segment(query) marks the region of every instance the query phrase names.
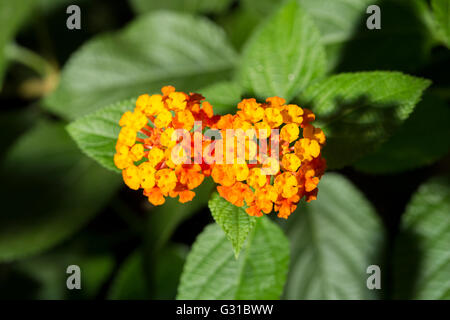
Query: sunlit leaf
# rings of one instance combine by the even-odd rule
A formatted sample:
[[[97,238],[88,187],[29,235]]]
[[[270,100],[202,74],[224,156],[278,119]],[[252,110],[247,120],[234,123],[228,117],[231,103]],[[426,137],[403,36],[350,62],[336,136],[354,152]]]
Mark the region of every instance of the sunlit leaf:
[[[115,147],[120,130],[119,121],[124,112],[128,110],[133,111],[136,99],[129,99],[108,106],[86,116],[80,118],[68,125],[67,129],[72,138],[74,139],[82,151],[108,169],[119,172],[114,163],[113,159],[115,152]]]
[[[235,259],[231,244],[226,238],[225,234],[217,224],[207,226],[203,232],[199,235],[188,256],[182,275],[177,298],[178,299],[279,299],[283,289],[289,264],[289,245],[288,241],[278,226],[265,217],[259,218],[249,239],[245,251],[241,252],[239,259]]]
[[[324,49],[320,42],[320,34],[312,20],[296,2],[289,2],[264,23],[256,29],[243,50],[242,62],[238,71],[238,77],[243,86],[251,93],[263,98],[271,96],[280,96],[288,101],[304,89],[311,81],[324,75],[326,62]]]

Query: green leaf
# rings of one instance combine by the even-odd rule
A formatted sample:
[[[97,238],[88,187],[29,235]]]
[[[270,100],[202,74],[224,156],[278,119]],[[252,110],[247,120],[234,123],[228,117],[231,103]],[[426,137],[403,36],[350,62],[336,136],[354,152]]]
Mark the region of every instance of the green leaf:
[[[136,13],[143,13],[148,12],[154,10],[158,10],[163,9],[172,10],[195,13],[220,13],[226,10],[231,4],[232,0],[168,0],[162,1],[134,0],[130,0],[131,4],[133,8]]]
[[[109,104],[145,93],[152,93],[160,90],[162,86],[171,84],[183,91],[193,91],[211,83],[229,78],[237,58],[236,54],[229,44],[222,30],[205,18],[170,12],[155,12],[140,17],[123,30],[115,33],[99,36],[89,41],[71,57],[63,70],[60,86],[45,101],[48,109],[64,117],[72,119],[96,110]]]
[[[223,115],[229,113],[235,113],[237,110],[237,105],[241,100],[243,92],[242,88],[235,82],[219,82],[212,85],[206,87],[198,91],[205,97],[205,100],[211,103],[214,110],[214,114],[219,114]]]
[[[311,107],[316,115],[316,125],[324,130],[327,138],[327,144],[324,149],[324,154],[330,168],[339,168],[354,162],[363,155],[373,151],[397,129],[413,110],[425,89],[432,83],[425,79],[414,77],[397,72],[389,72],[377,71],[372,72],[346,73],[332,76],[309,87],[300,98],[306,106]]]
[[[422,185],[414,195],[406,210],[401,222],[400,235],[397,240],[394,258],[394,298],[401,299],[428,299],[433,300],[450,299],[450,206],[450,189],[448,177],[433,178]]]
[[[431,2],[434,18],[436,30],[437,33],[441,39],[441,40],[446,46],[450,48],[450,2],[447,0],[432,0]]]
[[[249,239],[247,247],[236,261],[232,248],[224,233],[217,224],[209,225],[197,238],[187,259],[181,278],[177,299],[248,299],[252,300],[267,299],[279,299],[285,283],[289,260],[289,245],[288,241],[278,226],[265,217],[259,218]]]
[[[401,127],[390,139],[374,152],[360,159],[355,165],[358,170],[369,173],[382,174],[400,172],[431,164],[447,154],[450,147],[450,128],[448,125],[448,119],[450,119],[450,108],[446,103],[439,99],[432,96],[425,95],[423,100],[418,104],[414,111]]]
[[[263,217],[258,220],[249,239],[247,247],[236,261],[230,243],[219,226],[215,224],[207,226],[197,238],[187,259],[181,278],[177,299],[249,299],[253,300],[266,299],[279,299],[284,287],[289,261],[289,243],[281,230],[267,218]]]
[[[290,216],[286,223],[286,230],[291,243],[291,264],[285,294],[286,299],[370,299],[377,298],[379,293],[375,290],[369,290],[366,285],[367,277],[366,270],[369,265],[381,265],[380,252],[383,245],[384,231],[374,209],[361,193],[347,180],[343,176],[328,172],[322,179],[319,185],[318,199],[309,203],[301,202],[298,209]]]
[[[249,234],[254,227],[257,219],[248,215],[243,208],[235,206],[223,198],[218,193],[214,193],[208,203],[212,215],[215,221],[221,226],[227,237],[231,241],[236,259],[239,255],[240,251],[246,240]]]
[[[245,46],[238,77],[243,86],[252,93],[262,98],[276,95],[284,98],[288,101],[299,93],[312,81],[324,75],[326,62],[324,49],[320,43],[320,34],[313,22],[296,2],[290,2],[277,12],[256,30]]]
[[[68,125],[67,129],[69,133],[84,153],[95,160],[108,169],[116,172],[120,172],[115,165],[113,159],[115,152],[115,147],[120,130],[119,121],[124,112],[128,110],[133,111],[136,99],[129,99],[106,107],[88,115],[80,118]]]
[[[34,0],[13,1],[5,0],[0,0],[0,73],[0,89],[2,88],[3,80],[3,76],[7,66],[7,60],[5,54],[6,47],[14,38],[16,33],[24,22],[33,8],[33,4]]]
[[[80,154],[77,148],[64,129],[62,124],[55,123],[41,122],[20,138],[7,155],[4,161],[0,176],[5,183],[1,184],[0,191],[4,197],[3,207],[0,217],[0,261],[8,261],[39,253],[68,238],[81,228],[106,204],[118,187],[120,180],[117,176],[103,169],[93,162]]]

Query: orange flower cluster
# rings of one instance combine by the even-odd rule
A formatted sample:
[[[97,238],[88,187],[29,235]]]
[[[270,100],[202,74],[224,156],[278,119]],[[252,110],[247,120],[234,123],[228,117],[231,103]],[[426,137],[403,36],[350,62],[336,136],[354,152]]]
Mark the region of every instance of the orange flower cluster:
[[[172,86],[162,87],[162,94],[143,95],[138,98],[133,112],[127,111],[118,122],[122,128],[118,138],[114,160],[116,166],[122,170],[124,182],[131,188],[136,190],[142,188],[149,201],[155,205],[163,204],[167,196],[174,197],[179,196],[179,202],[191,201],[195,194],[192,190],[202,183],[205,177],[211,176],[218,185],[217,190],[222,197],[237,206],[246,207],[246,212],[252,216],[262,216],[273,211],[278,212],[278,217],[287,218],[296,208],[299,201],[304,197],[308,202],[317,198],[317,186],[326,166],[325,161],[321,156],[321,150],[325,142],[325,136],[322,130],[313,126],[311,122],[315,120],[315,115],[311,111],[292,104],[286,104],[284,99],[277,97],[268,98],[265,103],[259,103],[254,99],[244,99],[238,105],[238,113],[221,116],[213,115],[213,107],[201,95],[178,92]],[[206,138],[205,127],[219,133],[220,138],[214,140]],[[174,134],[177,129],[183,129],[185,134],[174,138]],[[230,137],[229,130],[234,130]]]
[[[122,170],[123,179],[127,186],[134,190],[143,189],[143,194],[148,197],[149,202],[155,205],[164,204],[166,196],[175,197],[179,196],[179,201],[183,203],[191,201],[195,194],[192,190],[201,184],[205,176],[210,175],[211,169],[208,164],[200,165],[193,162],[195,155],[190,149],[191,140],[203,140],[202,133],[193,130],[195,120],[210,125],[218,120],[218,116],[213,116],[212,106],[207,102],[200,103],[205,98],[198,94],[192,94],[188,95],[182,92],[176,92],[173,86],[162,87],[162,94],[142,95],[137,99],[135,108],[133,112],[128,111],[124,113],[119,122],[121,129],[118,138],[114,160],[116,167]],[[180,136],[177,140],[171,139],[176,129],[185,129],[189,136]],[[181,160],[174,162],[174,158]]]
[[[221,117],[215,126],[224,133],[227,129],[242,129],[251,133],[245,136],[245,146],[241,152],[241,157],[244,161],[214,165],[212,169],[212,179],[219,184],[217,188],[220,195],[227,200],[237,206],[246,206],[246,212],[252,216],[262,216],[264,211],[267,215],[274,210],[280,218],[287,218],[295,210],[300,199],[304,197],[307,202],[315,200],[318,192],[317,186],[326,166],[325,160],[321,156],[321,150],[325,142],[325,136],[322,130],[313,126],[311,122],[315,120],[315,116],[310,110],[301,108],[293,104],[286,104],[284,99],[277,97],[267,98],[266,103],[259,103],[254,99],[244,99],[238,105],[239,110],[236,115],[226,115]],[[231,148],[244,144],[243,140],[236,145],[236,138],[239,142],[239,136],[235,138],[224,141],[224,159]],[[261,139],[266,139],[270,136],[270,144],[261,144]],[[234,157],[239,159],[234,148]],[[252,138],[251,131],[257,136]],[[260,139],[258,144],[254,138]]]

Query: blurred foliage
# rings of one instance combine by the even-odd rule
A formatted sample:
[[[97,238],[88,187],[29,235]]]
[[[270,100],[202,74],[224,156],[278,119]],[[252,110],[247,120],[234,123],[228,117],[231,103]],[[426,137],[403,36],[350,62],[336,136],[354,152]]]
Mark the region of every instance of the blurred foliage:
[[[284,225],[287,234],[291,241],[291,264],[285,292],[285,298],[290,299],[375,299],[384,296],[377,290],[372,291],[367,289],[366,284],[367,275],[364,266],[375,265],[383,266],[384,242],[385,233],[382,224],[373,207],[355,187],[343,176],[333,173],[329,173],[321,180],[320,201],[308,203],[302,202],[295,213]]]
[[[200,0],[140,1],[0,0],[0,97],[1,105],[0,166],[2,205],[0,216],[0,297],[38,299],[170,299],[177,298],[294,299],[449,299],[450,285],[448,278],[450,261],[448,173],[450,79],[447,74],[450,66],[450,5],[448,0],[289,0]],[[217,114],[229,114],[243,97],[278,95],[312,109],[329,137],[325,152],[329,166],[338,172],[326,174],[320,183],[318,200],[301,205],[288,221],[254,220],[213,193],[210,179],[199,188],[195,200],[183,205],[172,199],[155,209],[141,195],[119,187],[123,184],[112,162],[119,115],[133,105],[132,99],[142,93],[153,93],[169,83],[185,91],[198,91],[210,100]],[[369,291],[366,286],[366,268],[373,263],[382,266],[382,291]],[[66,268],[73,263],[82,269],[82,291],[66,289]],[[81,6],[82,30],[68,30],[65,25],[69,3]],[[381,9],[381,30],[366,29],[367,5],[376,3]],[[385,195],[391,184],[398,186],[398,197]]]
[[[46,99],[45,103],[50,110],[64,117],[72,119],[112,103],[135,96],[148,91],[152,92],[157,91],[167,83],[190,90],[199,89],[209,83],[228,78],[237,58],[236,54],[228,43],[222,30],[204,18],[195,18],[185,14],[170,12],[155,12],[138,18],[123,30],[117,33],[98,36],[86,43],[69,61],[63,73],[59,88]]]

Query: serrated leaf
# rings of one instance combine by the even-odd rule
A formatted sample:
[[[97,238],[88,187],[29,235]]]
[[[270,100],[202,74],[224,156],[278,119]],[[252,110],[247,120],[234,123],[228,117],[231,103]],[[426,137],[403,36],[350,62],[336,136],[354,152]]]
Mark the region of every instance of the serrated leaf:
[[[309,87],[301,96],[301,100],[306,103],[302,104],[311,108],[316,115],[315,125],[323,129],[327,138],[327,144],[324,149],[324,154],[329,168],[339,168],[352,163],[365,154],[376,149],[383,142],[408,118],[425,89],[432,83],[425,79],[414,77],[397,72],[374,71],[376,72],[364,72],[339,74],[318,82]]]
[[[229,78],[237,58],[236,54],[228,43],[223,31],[207,19],[179,13],[159,11],[139,17],[123,30],[115,33],[99,36],[89,41],[71,57],[62,72],[62,78],[59,87],[45,101],[45,105],[52,111],[64,117],[72,119],[96,110],[109,104],[141,94],[158,92],[162,86],[171,84],[183,91],[193,91],[213,82]]]
[[[115,147],[120,130],[119,121],[124,112],[129,110],[133,111],[136,99],[129,99],[106,107],[86,116],[82,117],[71,123],[67,127],[68,132],[75,141],[82,151],[108,169],[116,172],[120,172],[115,165],[113,159],[115,152]]]
[[[214,114],[218,114],[223,115],[229,113],[235,113],[237,110],[237,105],[241,100],[243,92],[242,88],[235,82],[219,82],[212,85],[206,87],[198,91],[205,97],[205,100],[211,103],[214,110]]]
[[[299,93],[312,81],[324,75],[326,62],[324,49],[320,42],[320,34],[313,22],[296,2],[290,2],[284,6],[255,31],[245,46],[241,63],[238,73],[238,77],[243,86],[252,93],[262,98],[270,96],[279,96],[284,98],[288,101]]]
[[[393,136],[377,150],[373,153],[369,154],[358,161],[355,166],[358,170],[369,173],[383,174],[400,172],[431,164],[447,154],[450,147],[450,128],[448,125],[448,119],[450,119],[450,109],[448,105],[438,98],[428,95],[419,103],[411,115]]]
[[[217,224],[210,225],[198,236],[186,261],[178,290],[177,299],[279,299],[283,289],[289,264],[289,245],[288,241],[279,227],[265,217],[261,217],[257,222],[245,251],[240,256],[237,261],[234,256],[232,248],[224,233]]]
[[[172,10],[195,13],[220,13],[226,10],[231,4],[232,0],[171,0],[159,1],[137,0],[130,0],[132,6],[135,12],[139,13],[143,13],[148,12],[154,10],[162,10],[160,9]]]
[[[223,198],[218,193],[214,193],[208,203],[212,215],[214,219],[221,227],[232,244],[236,258],[238,257],[241,249],[250,233],[254,227],[257,219],[248,215],[242,207],[238,207],[232,204]]]
[[[60,123],[41,122],[20,138],[10,150],[2,164],[1,173],[2,182],[0,191],[4,198],[2,210],[0,216],[0,261],[10,261],[41,252],[53,246],[72,235],[86,224],[110,198],[117,189],[120,181],[119,177],[105,170],[81,154]]]
[[[436,31],[439,36],[441,40],[446,46],[450,48],[450,2],[447,0],[432,0],[431,3],[432,8],[434,17]]]
[[[439,177],[424,183],[414,195],[406,210],[401,223],[400,234],[397,240],[394,258],[394,298],[401,299],[418,299],[433,300],[450,299],[450,193],[450,189],[448,177]]]
[[[319,185],[318,199],[309,203],[302,202],[297,209],[289,218],[286,223],[286,231],[291,244],[291,264],[284,298],[291,299],[369,299],[378,298],[379,290],[369,290],[366,285],[366,281],[369,276],[365,271],[369,265],[381,265],[380,251],[383,247],[384,230],[373,208],[360,192],[347,180],[339,174],[327,173],[322,179]]]

